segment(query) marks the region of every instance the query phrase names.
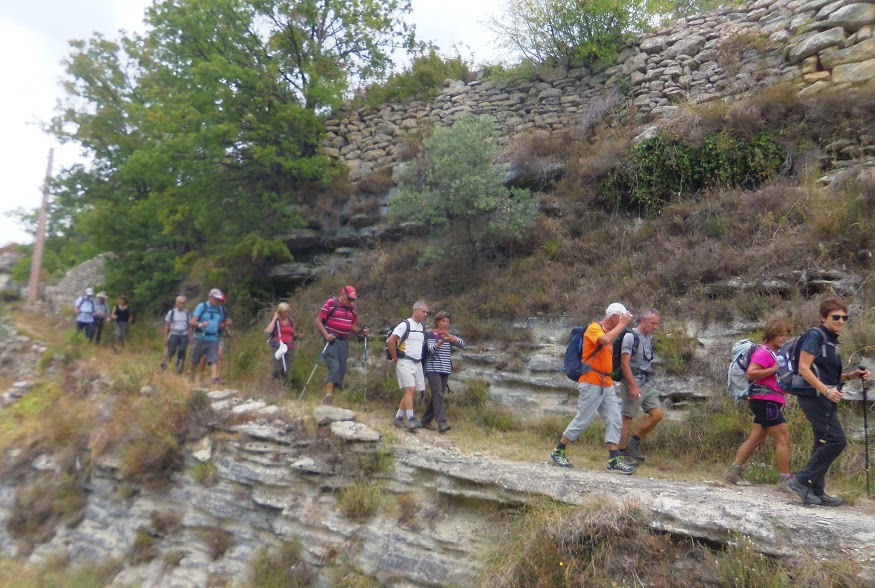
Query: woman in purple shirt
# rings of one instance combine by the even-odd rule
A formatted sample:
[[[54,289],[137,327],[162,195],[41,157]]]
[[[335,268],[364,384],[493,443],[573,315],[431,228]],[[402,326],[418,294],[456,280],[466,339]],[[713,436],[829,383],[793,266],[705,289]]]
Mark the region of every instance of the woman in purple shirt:
[[[785,393],[778,385],[776,374],[778,366],[776,355],[782,344],[789,338],[789,325],[782,319],[772,319],[764,326],[762,343],[752,354],[747,376],[752,383],[748,400],[750,409],[754,416],[754,422],[750,435],[738,449],[735,461],[729,468],[726,475],[727,481],[737,485],[751,485],[743,476],[743,467],[758,447],[764,443],[767,436],[771,436],[775,444],[775,461],[781,477],[777,489],[787,492],[792,492],[787,485],[791,476],[789,469],[790,457],[790,434],[782,411],[786,403]]]

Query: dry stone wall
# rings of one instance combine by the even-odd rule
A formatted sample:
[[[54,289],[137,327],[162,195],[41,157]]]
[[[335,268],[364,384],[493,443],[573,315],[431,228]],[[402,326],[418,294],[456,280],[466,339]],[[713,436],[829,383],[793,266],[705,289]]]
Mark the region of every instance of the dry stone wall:
[[[686,102],[699,103],[719,99],[732,99],[784,81],[796,85],[803,95],[829,89],[842,90],[868,83],[875,75],[875,3],[849,0],[759,0],[676,21],[668,28],[645,36],[619,54],[614,64],[575,69],[559,68],[540,71],[534,78],[505,81],[447,81],[442,92],[434,100],[388,105],[376,110],[359,109],[327,122],[326,153],[346,164],[354,182],[377,170],[392,167],[403,159],[405,140],[431,125],[449,126],[463,114],[495,116],[506,143],[526,134],[576,133],[606,106],[618,102],[642,117],[664,115]]]

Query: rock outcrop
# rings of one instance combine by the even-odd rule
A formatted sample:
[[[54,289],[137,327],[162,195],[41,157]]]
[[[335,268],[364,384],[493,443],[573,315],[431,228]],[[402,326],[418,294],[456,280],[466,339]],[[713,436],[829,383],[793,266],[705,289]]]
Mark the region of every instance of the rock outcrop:
[[[149,488],[123,481],[115,456],[99,455],[89,482],[88,504],[78,525],[62,528],[28,557],[34,564],[59,554],[75,563],[120,561],[123,565],[114,583],[145,586],[201,586],[245,580],[249,563],[261,549],[292,540],[301,544],[303,564],[319,586],[329,586],[337,570],[372,577],[382,585],[433,586],[476,586],[487,545],[504,531],[488,515],[492,506],[520,506],[542,497],[574,505],[597,501],[604,505],[632,503],[648,517],[654,530],[721,544],[745,534],[760,551],[781,557],[804,550],[814,558],[844,552],[857,562],[863,583],[875,582],[875,512],[865,507],[813,510],[772,489],[727,487],[721,482],[682,483],[648,478],[644,467],[632,477],[613,476],[605,472],[551,467],[547,462],[513,462],[459,452],[448,437],[431,432],[405,433],[393,444],[384,442],[377,427],[351,420],[355,415],[320,408],[314,415],[293,415],[245,397],[234,390],[218,390],[208,393],[218,418],[215,431],[186,447],[186,466],[165,488]],[[359,486],[373,489],[382,499],[371,516],[358,516],[344,506],[343,489]],[[5,522],[14,508],[15,485],[5,479],[0,486],[0,521]],[[4,555],[16,556],[18,545],[4,530],[0,542]],[[210,481],[197,481],[194,471],[207,462],[216,472]],[[52,459],[42,454],[33,460],[32,469],[45,469]],[[150,557],[131,556],[148,536]],[[366,478],[355,475],[363,463],[372,463]],[[360,433],[353,440],[336,425]],[[326,420],[334,420],[328,427],[310,428]]]

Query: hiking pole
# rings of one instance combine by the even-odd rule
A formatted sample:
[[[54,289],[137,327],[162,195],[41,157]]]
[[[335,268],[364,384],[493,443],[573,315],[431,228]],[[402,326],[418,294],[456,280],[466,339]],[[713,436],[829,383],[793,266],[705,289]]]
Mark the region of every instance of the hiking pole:
[[[369,336],[365,334],[364,343],[364,348],[363,359],[365,370],[364,398],[364,403],[366,407],[367,397],[368,375],[368,344]]]
[[[327,349],[331,342],[326,342],[325,345],[317,358],[316,362],[312,371],[300,395],[299,396],[299,401],[301,400],[305,392],[307,387],[312,379],[313,376]]]
[[[868,397],[869,379],[863,381],[862,387],[863,409],[864,431],[864,452],[865,462],[866,482],[867,498],[870,498],[870,474],[868,430],[868,417],[867,419],[868,409],[867,405]],[[865,366],[859,366],[859,370],[865,370]]]

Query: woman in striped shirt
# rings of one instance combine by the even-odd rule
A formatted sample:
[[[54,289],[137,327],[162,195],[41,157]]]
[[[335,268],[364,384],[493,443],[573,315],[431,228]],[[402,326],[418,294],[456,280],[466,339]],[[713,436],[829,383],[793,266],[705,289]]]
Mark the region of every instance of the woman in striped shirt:
[[[441,433],[445,433],[451,429],[446,417],[444,403],[444,393],[446,389],[449,376],[453,370],[451,357],[452,347],[464,348],[465,344],[462,338],[449,333],[450,321],[450,314],[445,311],[439,311],[435,316],[434,321],[435,329],[427,334],[428,354],[425,361],[424,369],[431,393],[431,398],[422,420],[422,427],[434,430],[433,420],[437,422],[437,430]]]

